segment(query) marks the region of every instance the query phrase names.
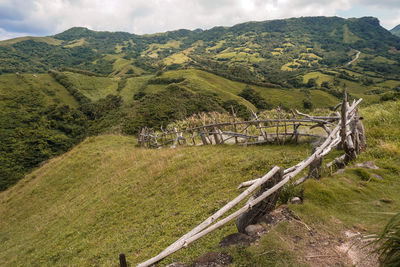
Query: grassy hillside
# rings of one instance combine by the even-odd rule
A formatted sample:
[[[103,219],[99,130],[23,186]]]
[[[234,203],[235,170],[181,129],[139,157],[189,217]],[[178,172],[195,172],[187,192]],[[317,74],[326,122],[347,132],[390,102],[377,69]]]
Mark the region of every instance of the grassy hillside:
[[[54,81],[52,77],[46,74],[31,75],[27,74],[19,75],[0,75],[0,167],[0,191],[4,189],[18,181],[25,173],[49,158],[64,152],[84,137],[83,116],[77,109],[78,103],[63,86]]]
[[[105,135],[87,139],[69,152],[52,160],[47,164],[33,172],[13,187],[0,194],[0,265],[7,266],[29,265],[52,266],[118,266],[118,253],[127,253],[128,262],[135,264],[157,253],[239,193],[235,188],[240,182],[257,177],[276,165],[287,167],[299,161],[310,153],[308,145],[292,146],[260,146],[247,148],[231,146],[185,147],[174,149],[148,150],[135,147],[136,141],[133,137],[114,135]],[[309,180],[304,185],[304,205],[290,206],[301,220],[314,229],[314,234],[335,237],[341,236],[344,230],[368,232],[380,229],[391,213],[400,209],[400,149],[400,102],[387,102],[382,105],[374,105],[361,109],[367,133],[368,149],[357,161],[374,160],[381,170],[364,170],[348,167],[343,174],[337,174],[331,177],[326,172],[321,180]],[[235,266],[254,264],[262,266],[273,265],[306,265],[307,261],[302,256],[307,234],[304,225],[284,222],[273,228],[270,234],[262,238],[257,246],[222,249],[216,246],[222,237],[236,231],[233,223],[219,230],[162,262],[162,266],[176,260],[187,262],[208,251],[223,250],[233,255]],[[293,243],[294,232],[303,241]],[[382,175],[382,180],[375,178],[373,174]]]
[[[69,80],[86,96],[94,101],[105,97],[109,94],[121,95],[125,103],[131,103],[134,99],[134,95],[140,92],[147,94],[162,92],[172,83],[176,83],[183,86],[192,92],[197,93],[213,95],[222,101],[234,100],[256,111],[257,109],[254,104],[238,96],[248,84],[231,80],[208,72],[196,69],[187,69],[185,70],[175,70],[163,72],[160,76],[150,75],[145,75],[136,77],[122,78],[110,78],[89,76],[76,73],[65,72]],[[303,108],[303,102],[309,98],[314,108],[325,108],[335,106],[339,100],[342,88],[346,87],[351,95],[358,98],[364,98],[366,102],[378,102],[382,94],[396,90],[400,85],[400,81],[381,78],[374,78],[364,74],[360,74],[346,70],[334,71],[318,71],[310,72],[302,76],[302,81],[301,88],[279,88],[250,85],[250,87],[260,94],[273,107],[280,105],[289,108]],[[310,78],[316,81],[314,86],[307,88]],[[125,79],[126,81],[122,87],[118,90],[118,84]],[[364,82],[365,78],[372,80],[367,84]]]
[[[3,149],[0,155],[0,159],[4,167],[0,169],[1,191],[14,183],[33,167],[53,156],[66,151],[85,137],[107,132],[118,132],[136,134],[139,128],[145,126],[159,127],[199,112],[216,111],[224,111],[231,112],[231,104],[244,119],[249,114],[248,108],[257,111],[264,109],[275,109],[278,105],[287,110],[298,109],[331,108],[339,102],[342,88],[346,87],[352,97],[363,97],[368,104],[399,97],[400,81],[393,80],[344,69],[312,71],[304,75],[299,74],[288,81],[296,86],[289,85],[285,87],[253,85],[231,80],[202,70],[192,68],[183,70],[173,70],[138,76],[104,77],[95,73],[71,69],[62,72],[52,71],[47,74],[8,74],[0,75],[1,138],[0,145]],[[251,89],[253,96],[242,95],[245,89]]]

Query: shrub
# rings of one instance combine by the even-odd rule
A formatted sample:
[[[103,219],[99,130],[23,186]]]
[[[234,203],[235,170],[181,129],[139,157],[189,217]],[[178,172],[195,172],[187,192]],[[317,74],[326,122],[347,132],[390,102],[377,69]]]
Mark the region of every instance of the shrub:
[[[400,266],[400,212],[393,217],[392,217],[383,230],[380,234],[376,235],[376,239],[369,244],[377,244],[378,248],[372,252],[374,253],[378,253],[380,261],[382,266],[392,267],[396,267]]]
[[[310,109],[308,110],[312,109],[312,105],[313,106],[311,101],[308,99],[304,99],[303,102],[303,108],[306,109]]]
[[[248,108],[244,105],[239,103],[235,100],[227,100],[229,101],[225,101],[222,103],[222,107],[228,112],[231,113],[231,108],[232,106],[237,116],[238,117],[246,120],[247,119],[251,116],[251,114]]]
[[[247,85],[239,95],[245,99],[250,102],[259,109],[271,109],[272,107],[272,105],[266,102],[265,99],[260,96],[261,95],[249,86]]]
[[[291,183],[287,183],[282,189],[279,194],[278,200],[278,204],[285,204],[289,202],[293,197],[298,197],[303,198],[303,192],[304,190],[302,186],[301,185],[297,186]]]
[[[400,98],[400,93],[398,92],[394,92],[394,91],[392,92],[388,92],[381,95],[380,100],[383,101],[387,101],[396,100]]]

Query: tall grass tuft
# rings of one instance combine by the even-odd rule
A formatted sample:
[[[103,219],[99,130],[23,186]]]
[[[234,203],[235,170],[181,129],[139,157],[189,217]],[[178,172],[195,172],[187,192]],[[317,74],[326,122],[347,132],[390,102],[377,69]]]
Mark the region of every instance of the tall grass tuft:
[[[378,248],[374,252],[379,254],[379,258],[382,266],[389,267],[400,267],[400,211],[389,221],[383,230],[371,244],[377,244]]]

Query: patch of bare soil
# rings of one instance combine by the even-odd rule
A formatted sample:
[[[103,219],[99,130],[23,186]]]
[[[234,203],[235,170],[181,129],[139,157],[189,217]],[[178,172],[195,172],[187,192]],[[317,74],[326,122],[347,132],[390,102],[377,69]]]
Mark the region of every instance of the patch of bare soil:
[[[371,253],[374,248],[370,246],[366,246],[368,242],[360,233],[349,230],[333,235],[320,232],[316,229],[311,228],[294,215],[286,206],[282,206],[277,209],[268,215],[270,222],[267,226],[271,227],[282,221],[290,221],[294,230],[299,235],[288,235],[284,240],[294,252],[295,250],[299,256],[299,260],[313,266],[319,267],[342,266],[373,267],[379,266],[377,255]]]
[[[362,267],[368,267],[379,266],[378,258],[376,254],[371,254],[375,247],[367,246],[369,241],[363,237],[360,233],[356,232],[356,233],[349,231],[345,231],[345,235],[347,240],[338,247],[339,251],[343,252],[350,258],[352,265]]]
[[[379,265],[376,255],[371,255],[372,247],[366,247],[366,242],[359,233],[354,233],[350,231],[346,231],[345,233],[340,233],[336,236],[324,235],[314,231],[309,233],[307,237],[305,250],[304,261],[308,263],[312,266],[347,266],[370,267],[380,266]]]
[[[289,222],[291,226],[291,231],[285,236],[281,236],[282,241],[286,243],[292,251],[297,253],[299,261],[317,267],[347,266],[366,267],[372,267],[379,266],[378,257],[370,253],[374,248],[370,246],[366,246],[368,241],[358,232],[354,232],[349,230],[335,234],[327,234],[312,228],[303,222],[289,209],[287,205],[282,205],[261,219],[258,224],[246,227],[247,234],[239,233],[232,234],[227,236],[221,240],[220,246],[242,245],[249,246],[257,246],[260,238],[265,235],[276,225],[285,221]],[[220,267],[235,263],[230,254],[223,254],[215,252],[210,252],[198,258],[190,267]],[[180,263],[173,263],[167,267],[188,267],[187,265]]]
[[[346,266],[369,267],[380,266],[376,255],[371,254],[373,247],[365,245],[369,242],[359,233],[348,230],[335,235],[327,234],[312,228],[303,222],[285,205],[279,207],[263,218],[262,222],[265,227],[265,231],[259,232],[260,236],[268,233],[271,228],[281,222],[285,221],[289,221],[296,234],[283,237],[285,241],[293,251],[296,251],[299,256],[299,260],[315,267]]]

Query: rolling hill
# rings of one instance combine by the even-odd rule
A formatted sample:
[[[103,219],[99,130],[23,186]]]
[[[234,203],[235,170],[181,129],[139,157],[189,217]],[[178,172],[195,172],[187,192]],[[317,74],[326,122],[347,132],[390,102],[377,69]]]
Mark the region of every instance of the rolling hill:
[[[121,32],[95,32],[79,26],[49,37],[23,37],[0,42],[0,129],[0,162],[4,167],[0,169],[0,190],[4,190],[42,162],[54,156],[67,151],[86,137],[105,132],[135,134],[142,126],[159,127],[199,112],[218,111],[228,113],[232,105],[242,117],[248,117],[248,108],[255,110],[270,109],[280,106],[285,109],[308,109],[333,107],[341,96],[341,90],[346,86],[352,97],[363,97],[368,104],[397,98],[400,90],[399,63],[399,38],[382,28],[376,18],[343,19],[336,17],[306,17],[291,19],[244,23],[229,27],[216,27],[209,30],[181,30],[149,35],[138,35]],[[252,90],[246,96],[242,93],[245,88]]]
[[[90,137],[67,153],[53,159],[27,176],[16,185],[0,194],[0,266],[19,266],[22,261],[27,266],[117,266],[119,253],[125,253],[130,264],[134,265],[156,254],[238,194],[236,187],[241,182],[257,177],[274,165],[286,167],[298,162],[310,153],[307,144],[282,146],[276,145],[247,147],[229,146],[182,147],[174,149],[151,150],[135,147],[136,138],[130,136],[112,135],[102,135],[95,137]],[[308,266],[313,263],[313,258],[304,257],[313,245],[342,244],[346,238],[345,231],[368,233],[380,230],[394,210],[398,210],[400,201],[399,177],[400,173],[399,102],[388,102],[362,108],[368,142],[368,151],[360,155],[357,162],[373,160],[380,170],[365,170],[350,166],[342,173],[331,176],[329,170],[325,170],[320,180],[309,179],[299,190],[289,191],[280,199],[280,203],[285,203],[288,197],[301,194],[305,204],[288,206],[301,221],[292,220],[278,224],[254,246],[247,247],[237,246],[219,249],[218,242],[225,236],[236,231],[234,222],[162,261],[160,267],[174,261],[189,263],[204,253],[214,251],[229,253],[233,258],[233,266],[246,266],[254,264],[261,266]]]
[[[1,148],[0,159],[2,167],[0,171],[1,190],[5,189],[20,179],[23,175],[53,156],[66,152],[85,137],[107,132],[121,132],[127,134],[136,134],[139,128],[145,126],[160,127],[176,120],[183,119],[195,113],[211,111],[229,112],[232,104],[242,118],[248,116],[247,109],[258,110],[254,99],[244,98],[240,95],[247,87],[267,103],[260,109],[280,107],[285,109],[324,108],[334,107],[340,100],[341,90],[345,85],[353,97],[364,98],[366,103],[375,103],[383,99],[392,99],[397,97],[400,81],[365,75],[344,69],[327,72],[322,70],[310,72],[295,79],[300,83],[300,88],[268,87],[235,81],[198,69],[168,71],[156,74],[146,74],[136,77],[105,77],[68,71],[54,71],[44,74],[0,74],[0,93]]]

